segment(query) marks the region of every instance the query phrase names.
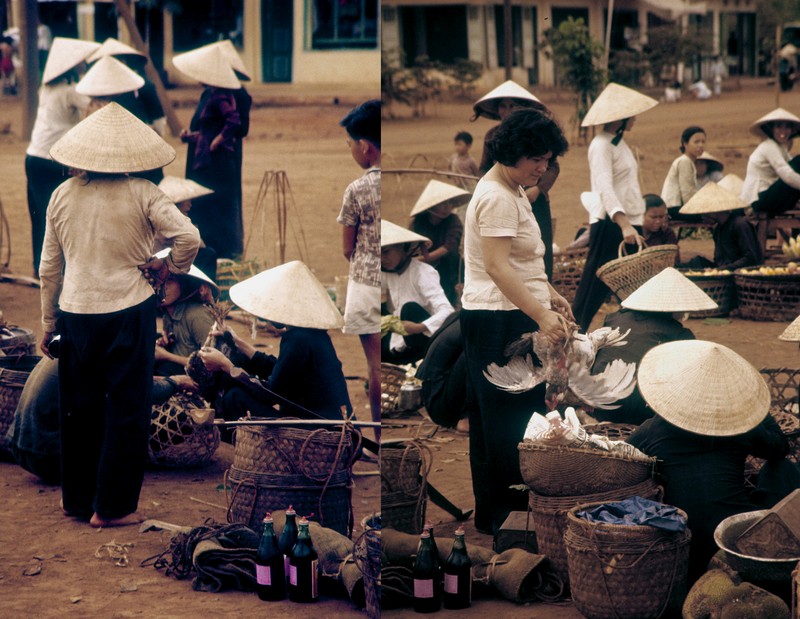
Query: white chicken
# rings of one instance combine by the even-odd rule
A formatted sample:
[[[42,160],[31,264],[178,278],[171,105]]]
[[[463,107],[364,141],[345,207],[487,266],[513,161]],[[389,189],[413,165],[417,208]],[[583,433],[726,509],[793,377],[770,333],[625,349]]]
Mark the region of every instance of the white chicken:
[[[625,338],[629,332],[621,334],[617,328],[604,327],[587,334],[572,332],[564,344],[555,345],[538,332],[526,335],[506,348],[506,353],[511,357],[505,367],[491,363],[483,373],[489,382],[504,390],[517,393],[530,390],[543,382],[547,383],[545,400],[549,410],[555,410],[563,401],[568,390],[591,408],[612,409],[619,408],[614,403],[630,395],[635,387],[635,377],[636,365],[618,359],[608,364],[602,373],[591,375],[591,369],[598,350],[605,347],[626,345]],[[530,354],[524,354],[531,347],[543,365],[535,365]]]

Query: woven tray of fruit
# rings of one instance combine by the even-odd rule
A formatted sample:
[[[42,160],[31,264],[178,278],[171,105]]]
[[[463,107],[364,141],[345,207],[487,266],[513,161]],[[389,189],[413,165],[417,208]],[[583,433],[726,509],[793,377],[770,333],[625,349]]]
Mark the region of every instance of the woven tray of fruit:
[[[800,276],[800,268],[796,262],[791,262],[784,266],[759,266],[739,269],[735,271],[735,275],[741,275],[755,277],[784,277],[796,279]]]
[[[704,269],[681,269],[681,272],[686,276],[690,278],[695,277],[721,277],[732,276],[733,272],[727,269],[709,268]]]

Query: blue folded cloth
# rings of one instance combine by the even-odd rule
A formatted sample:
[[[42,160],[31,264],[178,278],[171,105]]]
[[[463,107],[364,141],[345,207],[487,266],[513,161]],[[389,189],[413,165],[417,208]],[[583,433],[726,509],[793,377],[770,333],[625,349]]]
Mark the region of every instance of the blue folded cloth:
[[[620,501],[605,503],[586,510],[579,510],[575,515],[590,522],[606,523],[622,525],[629,525],[648,526],[672,532],[683,532],[686,527],[686,517],[680,513],[676,507],[647,499],[636,496]]]

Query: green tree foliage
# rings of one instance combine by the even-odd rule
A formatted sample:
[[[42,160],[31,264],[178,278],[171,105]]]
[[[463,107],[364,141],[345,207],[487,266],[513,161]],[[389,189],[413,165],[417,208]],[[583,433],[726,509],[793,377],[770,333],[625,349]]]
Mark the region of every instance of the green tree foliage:
[[[605,75],[599,64],[603,51],[603,45],[591,37],[587,26],[581,18],[576,20],[570,17],[556,28],[547,29],[544,34],[545,53],[552,56],[556,69],[559,83],[572,91],[575,95],[576,115],[577,124],[581,121],[604,85]]]
[[[647,31],[648,41],[643,50],[643,59],[655,77],[661,76],[664,70],[681,62],[690,65],[701,56],[712,54],[712,35],[708,30],[691,28],[682,33],[680,23],[675,23],[654,27]]]
[[[481,76],[483,72],[483,67],[481,63],[461,58],[457,58],[453,64],[445,65],[442,66],[442,71],[453,80],[454,84],[450,85],[450,90],[457,98],[470,100],[474,97],[475,83]]]

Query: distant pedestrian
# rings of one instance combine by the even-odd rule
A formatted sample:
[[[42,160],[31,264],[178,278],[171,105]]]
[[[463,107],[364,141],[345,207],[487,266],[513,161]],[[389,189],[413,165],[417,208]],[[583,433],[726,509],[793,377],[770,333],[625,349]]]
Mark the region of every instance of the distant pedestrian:
[[[449,159],[449,170],[454,173],[479,177],[481,173],[477,162],[469,153],[473,143],[473,136],[469,133],[465,131],[459,131],[454,138],[454,153]],[[463,178],[458,178],[457,182],[462,188],[470,190],[474,187],[475,181]]]

